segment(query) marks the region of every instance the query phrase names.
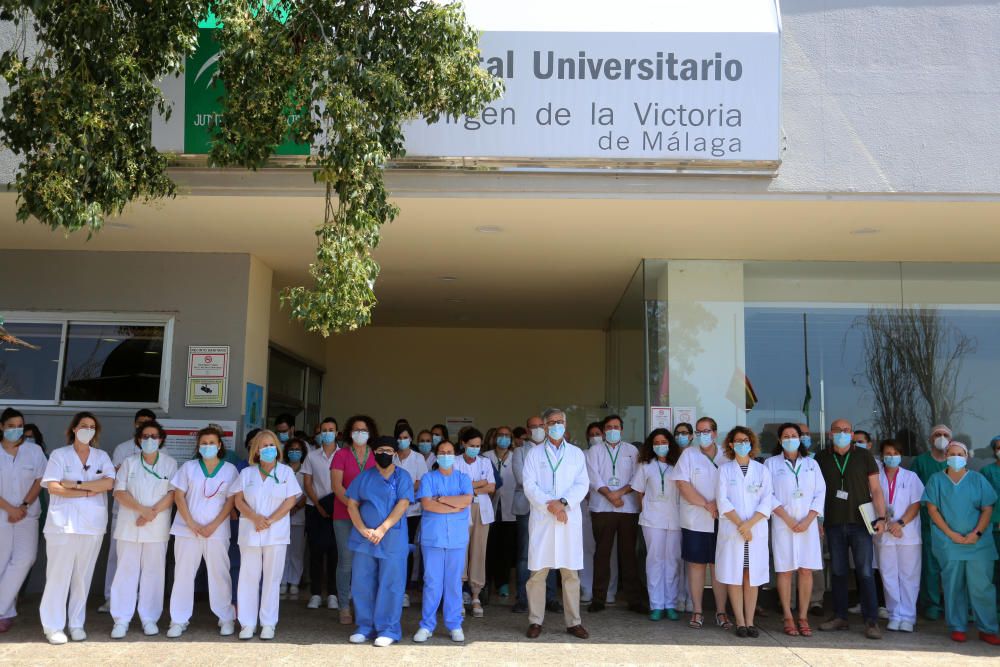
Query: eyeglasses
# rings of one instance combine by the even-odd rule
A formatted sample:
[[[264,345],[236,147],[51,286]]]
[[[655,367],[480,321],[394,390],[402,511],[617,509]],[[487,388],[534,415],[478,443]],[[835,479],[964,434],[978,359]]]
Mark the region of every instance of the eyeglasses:
[[[714,432],[711,428],[706,430],[701,430],[695,431],[696,434],[701,435],[709,435],[713,433]]]
[[[845,428],[832,428],[831,431],[833,433],[846,433],[851,434],[853,433],[852,429],[848,427],[843,427]]]
[[[395,452],[393,449],[389,448],[380,448],[376,450],[375,449],[375,454],[394,454]]]
[[[559,424],[565,425],[565,420],[561,419],[557,419],[559,420],[550,420],[546,422],[546,425],[550,426],[554,425]]]
[[[743,439],[745,440],[734,440],[733,443],[734,445],[745,444],[749,444],[752,442],[748,439]]]

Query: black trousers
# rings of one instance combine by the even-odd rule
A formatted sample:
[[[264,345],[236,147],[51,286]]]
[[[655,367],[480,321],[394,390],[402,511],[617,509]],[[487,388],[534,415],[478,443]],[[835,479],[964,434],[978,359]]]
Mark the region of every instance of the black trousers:
[[[325,580],[328,595],[337,595],[336,576],[336,571],[338,560],[336,541],[331,518],[323,518],[313,506],[307,505],[305,509],[306,513],[306,534],[309,547],[310,595],[322,595]]]
[[[421,515],[406,517],[408,533],[408,540],[410,545],[415,545],[420,525]],[[407,559],[407,564],[405,585],[405,589],[408,590],[414,587],[411,580],[414,564],[414,557],[416,549],[409,551]]]
[[[511,576],[511,570],[517,566],[517,525],[516,521],[505,522],[499,519],[499,513],[496,520],[490,527],[490,532],[488,536],[486,562],[487,584],[491,584],[497,589],[504,585],[509,585]]]

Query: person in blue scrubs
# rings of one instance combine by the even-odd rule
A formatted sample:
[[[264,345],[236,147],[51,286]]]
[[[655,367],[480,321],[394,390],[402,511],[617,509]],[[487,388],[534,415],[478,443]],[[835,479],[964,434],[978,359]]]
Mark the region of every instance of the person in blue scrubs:
[[[1000,645],[993,575],[994,564],[998,557],[996,546],[987,533],[997,494],[988,480],[979,473],[967,469],[968,449],[964,443],[953,441],[946,448],[946,470],[932,475],[925,489],[923,498],[933,524],[931,536],[935,556],[942,565],[943,589],[947,622],[951,632],[951,639],[957,642],[966,642],[968,610],[971,605],[980,639],[992,645]]]
[[[473,499],[472,481],[465,473],[454,469],[455,457],[455,446],[446,440],[437,445],[435,469],[423,477],[418,495],[423,510],[421,528],[421,549],[424,565],[424,584],[420,627],[413,638],[415,642],[424,643],[431,637],[436,625],[438,608],[443,606],[444,623],[453,641],[463,642],[462,617],[462,580],[469,537],[469,507]]]
[[[400,622],[405,585],[406,564],[409,547],[406,521],[402,521],[408,507],[414,500],[414,486],[411,476],[403,469],[394,465],[393,460],[398,444],[394,438],[383,436],[377,439],[373,448],[376,467],[367,469],[354,479],[346,491],[348,511],[353,527],[347,544],[354,556],[351,583],[357,628],[348,641],[357,644],[363,643],[375,636],[374,646],[386,647],[402,638]]]

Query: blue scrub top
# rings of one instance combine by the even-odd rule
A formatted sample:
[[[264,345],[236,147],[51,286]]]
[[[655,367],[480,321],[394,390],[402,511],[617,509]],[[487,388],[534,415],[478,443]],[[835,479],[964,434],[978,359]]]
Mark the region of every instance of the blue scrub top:
[[[369,468],[356,477],[346,491],[347,497],[358,502],[360,514],[364,524],[369,527],[376,527],[386,520],[399,500],[414,502],[412,477],[403,469],[397,465],[392,475],[387,479],[383,478],[378,468]],[[409,547],[405,516],[386,532],[379,544],[373,544],[363,537],[353,525],[348,544],[350,550],[368,554],[376,558],[383,558],[407,555]]]
[[[950,529],[964,535],[975,530],[982,509],[997,502],[997,495],[989,481],[978,472],[968,470],[958,483],[953,482],[944,471],[931,475],[922,500],[936,506]],[[998,556],[994,541],[986,534],[973,545],[956,544],[943,533],[936,525],[932,525],[932,547],[934,554],[941,562],[973,560],[996,560]]]
[[[468,506],[463,511],[452,513],[438,513],[423,509],[421,523],[421,546],[450,549],[464,548],[468,545],[470,513]],[[418,500],[426,497],[472,495],[473,491],[471,478],[463,472],[455,470],[449,475],[445,475],[439,470],[435,470],[423,476],[418,494]]]

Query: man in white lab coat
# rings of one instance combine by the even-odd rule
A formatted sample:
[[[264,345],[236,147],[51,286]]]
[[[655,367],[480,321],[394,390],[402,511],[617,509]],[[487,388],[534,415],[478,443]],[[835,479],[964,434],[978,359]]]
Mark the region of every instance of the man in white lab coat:
[[[551,568],[559,568],[562,578],[564,613],[568,633],[584,640],[590,636],[581,622],[579,572],[583,566],[583,543],[581,502],[590,488],[584,452],[565,440],[566,414],[559,409],[547,409],[542,417],[547,435],[545,443],[526,453],[523,472],[523,489],[530,506],[528,568],[532,572],[527,584],[529,615],[528,638],[537,638],[541,632],[545,609],[546,579]]]

